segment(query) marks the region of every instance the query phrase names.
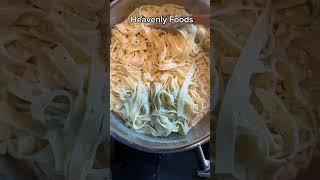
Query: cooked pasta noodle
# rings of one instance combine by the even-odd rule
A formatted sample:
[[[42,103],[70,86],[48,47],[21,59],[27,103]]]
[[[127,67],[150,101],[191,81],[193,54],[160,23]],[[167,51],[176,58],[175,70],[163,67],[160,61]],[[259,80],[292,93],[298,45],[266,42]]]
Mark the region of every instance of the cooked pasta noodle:
[[[234,1],[227,0],[217,2],[213,14],[214,18],[213,27],[215,35],[215,47],[218,59],[227,88],[222,102],[217,129],[216,150],[216,169],[218,173],[231,174],[239,179],[294,179],[300,171],[308,166],[315,153],[320,149],[315,148],[319,143],[319,81],[319,56],[316,45],[320,34],[319,27],[319,1],[308,0],[294,1],[287,0],[281,1],[261,1],[257,0],[241,1]]]
[[[2,24],[0,28],[0,155],[8,154],[13,157],[28,163],[35,171],[41,180],[50,179],[65,180],[105,179],[108,174],[106,154],[108,149],[107,134],[109,129],[106,117],[105,103],[105,62],[99,52],[102,47],[101,34],[96,27],[101,21],[101,17],[96,14],[105,7],[103,1],[93,3],[85,0],[77,1],[51,0],[47,1],[29,0],[0,1],[0,18]]]
[[[111,110],[118,113],[125,121],[125,124],[137,131],[155,136],[168,136],[173,132],[185,135],[193,125],[197,123],[208,110],[209,106],[209,87],[210,83],[209,58],[209,31],[206,27],[199,25],[188,24],[181,28],[176,32],[167,32],[149,27],[147,24],[129,22],[130,16],[145,17],[156,17],[174,15],[189,15],[182,6],[168,4],[160,7],[151,5],[142,6],[134,10],[125,21],[116,25],[112,31],[111,50],[111,68],[110,72],[111,80]]]

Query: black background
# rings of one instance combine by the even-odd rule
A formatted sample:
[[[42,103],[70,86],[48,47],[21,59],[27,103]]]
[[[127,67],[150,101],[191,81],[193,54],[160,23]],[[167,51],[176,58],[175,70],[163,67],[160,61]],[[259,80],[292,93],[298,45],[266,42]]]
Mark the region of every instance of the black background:
[[[124,180],[128,179],[141,180],[200,180],[205,178],[199,178],[196,174],[197,170],[201,168],[200,160],[196,150],[192,150],[184,152],[175,153],[167,154],[158,154],[146,153],[133,149],[114,140],[113,139],[111,143],[112,151],[111,158],[112,180]],[[209,145],[206,143],[203,147],[204,151],[206,157],[209,157]]]

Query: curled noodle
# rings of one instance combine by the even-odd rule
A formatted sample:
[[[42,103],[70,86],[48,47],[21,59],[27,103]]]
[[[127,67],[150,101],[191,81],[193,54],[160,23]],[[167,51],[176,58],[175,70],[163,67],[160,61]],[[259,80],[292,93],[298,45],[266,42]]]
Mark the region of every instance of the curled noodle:
[[[110,73],[111,85],[111,110],[120,114],[125,121],[127,125],[137,131],[155,136],[168,136],[173,132],[185,135],[190,130],[191,126],[195,125],[209,109],[209,92],[210,78],[209,53],[205,46],[209,39],[209,30],[201,25],[188,24],[174,33],[152,28],[145,24],[129,23],[130,16],[152,17],[156,17],[168,15],[188,15],[183,7],[170,4],[162,6],[142,6],[133,11],[126,20],[115,26],[112,32]]]

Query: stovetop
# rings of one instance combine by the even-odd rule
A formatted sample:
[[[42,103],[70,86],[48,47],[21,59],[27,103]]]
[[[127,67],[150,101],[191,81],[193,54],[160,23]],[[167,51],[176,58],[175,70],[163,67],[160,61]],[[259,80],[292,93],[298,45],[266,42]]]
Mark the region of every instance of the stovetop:
[[[129,179],[142,180],[181,180],[179,179],[188,180],[201,180],[205,178],[197,177],[197,170],[201,169],[201,165],[199,157],[196,150],[192,150],[184,152],[175,153],[169,154],[155,154],[142,152],[129,147],[118,142],[112,139],[111,161],[112,177],[113,180],[125,180]],[[209,143],[202,146],[206,157],[209,157]]]

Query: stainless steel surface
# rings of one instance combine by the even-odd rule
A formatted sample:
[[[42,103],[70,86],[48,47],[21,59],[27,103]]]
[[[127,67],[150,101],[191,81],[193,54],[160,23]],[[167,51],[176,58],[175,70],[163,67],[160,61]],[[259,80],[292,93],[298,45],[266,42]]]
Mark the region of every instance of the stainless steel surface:
[[[165,153],[178,152],[187,150],[195,148],[206,142],[208,142],[210,138],[210,122],[209,115],[205,116],[196,126],[194,126],[186,136],[182,136],[175,134],[173,134],[168,137],[164,138],[154,137],[149,135],[145,135],[137,132],[125,126],[123,121],[120,117],[113,113],[110,113],[110,124],[111,136],[123,143],[136,149],[147,152],[160,153]],[[176,1],[168,0],[116,0],[111,3],[110,16],[110,22],[112,27],[116,24],[121,22],[137,7],[144,5],[161,5],[170,3],[180,5],[186,7],[187,11],[193,14],[208,13],[210,10],[210,0],[174,0]]]
[[[199,157],[202,164],[202,170],[198,170],[197,173],[198,176],[200,177],[204,177],[209,178],[210,176],[210,160],[207,160],[205,156],[203,151],[202,146],[200,146],[197,148]]]

